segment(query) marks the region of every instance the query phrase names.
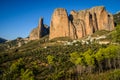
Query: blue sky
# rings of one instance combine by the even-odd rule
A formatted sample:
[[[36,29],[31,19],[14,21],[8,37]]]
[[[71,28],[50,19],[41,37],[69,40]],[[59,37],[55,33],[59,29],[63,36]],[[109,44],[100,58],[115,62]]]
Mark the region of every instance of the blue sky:
[[[42,17],[44,18],[44,23],[48,25],[50,24],[51,17],[53,12],[55,8],[63,8],[67,9],[68,14],[69,14],[71,10],[76,10],[76,11],[90,8],[96,6],[105,6],[108,12],[112,13],[113,14],[120,10],[120,0],[0,0],[0,37],[5,38],[9,40],[10,40],[14,39],[18,37],[22,37],[24,38],[28,36],[32,29],[36,27],[38,23],[39,18]]]

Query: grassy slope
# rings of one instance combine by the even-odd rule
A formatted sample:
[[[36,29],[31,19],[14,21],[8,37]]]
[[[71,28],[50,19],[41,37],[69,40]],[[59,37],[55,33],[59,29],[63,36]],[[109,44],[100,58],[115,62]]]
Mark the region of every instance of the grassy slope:
[[[86,51],[87,49],[92,47],[93,46],[95,47],[93,49],[97,50],[97,49],[102,46],[95,45],[87,45],[89,46],[79,44],[78,46],[72,45],[74,46],[70,46],[56,45],[52,46],[52,45],[45,49],[46,48],[44,48],[40,46],[44,44],[45,43],[39,44],[42,42],[39,40],[35,40],[37,41],[32,41],[27,44],[22,46],[23,47],[18,48],[18,51],[12,50],[8,52],[6,52],[2,54],[0,54],[0,71],[4,73],[5,72],[10,70],[8,70],[11,66],[11,65],[21,58],[24,60],[25,68],[26,69],[28,69],[33,70],[34,74],[35,74],[35,78],[38,80],[42,80],[48,78],[54,78],[54,76],[58,76],[58,77],[60,76],[58,72],[60,72],[62,76],[65,75],[72,75],[68,73],[70,72],[74,69],[74,65],[69,61],[69,53],[71,53],[75,51],[82,52]],[[47,63],[47,59],[46,59],[48,55],[52,55],[55,56],[56,60],[55,60],[56,62],[55,63],[56,67],[53,66],[54,68],[55,69],[49,70],[49,64]],[[91,74],[90,76],[87,75],[88,78],[92,80],[94,80],[97,78],[94,76],[98,76],[98,78],[103,78],[105,74],[106,75],[108,74],[110,73],[108,71],[107,74],[105,73],[107,72],[103,73],[102,73],[98,75],[99,74]],[[86,80],[86,76],[82,75],[84,76],[82,77]],[[34,66],[36,66],[38,67],[34,70]],[[67,79],[66,80],[70,77],[69,76],[65,78]],[[37,68],[37,72],[36,70]],[[112,72],[111,70],[110,72]],[[1,74],[0,76],[2,76]],[[82,78],[81,76],[80,78]]]

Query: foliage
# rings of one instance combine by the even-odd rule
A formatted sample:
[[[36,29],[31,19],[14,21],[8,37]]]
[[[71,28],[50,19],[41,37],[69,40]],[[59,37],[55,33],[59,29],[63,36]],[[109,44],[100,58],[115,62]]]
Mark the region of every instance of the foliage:
[[[12,73],[16,72],[19,72],[20,69],[24,67],[24,63],[22,58],[20,58],[17,62],[13,63],[10,67],[10,72],[14,72]]]
[[[28,69],[25,70],[25,72],[22,68],[21,73],[21,80],[34,80],[34,76],[32,71]]]
[[[116,31],[115,36],[116,42],[120,43],[120,26],[119,24],[116,28]]]
[[[50,42],[61,41],[72,41],[72,39],[68,37],[57,37],[59,38],[55,38],[51,40],[50,41]]]
[[[117,25],[114,31],[113,30],[109,36],[108,36],[112,41],[112,42],[116,43],[120,43],[120,25]]]
[[[98,62],[103,60],[104,58],[104,54],[105,54],[104,52],[104,48],[100,48],[102,49],[99,49],[97,53],[95,54],[95,58],[96,58]]]
[[[97,31],[91,36],[95,37],[103,35],[109,33],[109,31],[103,30],[99,30],[101,31]]]
[[[119,15],[120,17],[120,12],[118,13],[113,15],[114,17],[114,21],[116,24],[120,24],[120,20]]]
[[[93,66],[95,63],[94,59],[94,55],[91,49],[87,50],[89,51],[84,52],[85,61],[87,65]]]
[[[115,70],[109,74],[108,75],[109,80],[120,80],[120,70]]]
[[[80,54],[76,52],[74,52],[70,54],[70,61],[76,65],[80,64],[82,60],[81,61]]]
[[[22,58],[21,58],[16,61],[18,62],[12,63],[12,64],[7,72],[3,74],[3,79],[15,79],[21,74],[19,74],[22,68],[23,69],[24,69],[25,63],[24,63]]]
[[[54,56],[50,55],[48,55],[47,58],[49,64],[54,64]]]
[[[17,49],[19,50],[16,52],[13,50],[11,50],[0,53],[0,79],[3,80],[22,80],[20,79],[27,80],[51,80],[77,80],[81,79],[85,80],[89,79],[90,80],[94,80],[96,79],[101,80],[105,79],[108,80],[111,78],[112,79],[118,79],[119,77],[119,71],[115,72],[111,71],[115,69],[118,70],[120,67],[120,48],[119,50],[120,45],[119,44],[115,45],[102,45],[94,43],[92,44],[82,44],[79,42],[75,43],[72,45],[58,45],[50,46],[50,45],[45,48],[44,47],[44,39],[43,42],[42,42],[38,40],[37,41],[33,41],[23,46]],[[113,77],[114,74],[114,78],[112,78],[110,77]],[[97,76],[98,78],[94,77]],[[110,76],[109,77],[109,78],[106,77]]]

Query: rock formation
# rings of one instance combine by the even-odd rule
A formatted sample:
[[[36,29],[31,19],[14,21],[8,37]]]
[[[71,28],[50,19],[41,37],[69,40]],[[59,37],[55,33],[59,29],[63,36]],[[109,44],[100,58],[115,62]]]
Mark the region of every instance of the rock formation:
[[[114,27],[113,16],[107,12],[103,6],[97,6],[99,7],[94,7],[90,9],[84,10],[78,12],[74,11],[70,11],[72,12],[70,14],[68,18],[67,11],[65,9],[61,8],[56,9],[53,14],[52,16],[50,28],[50,32],[49,39],[52,39],[58,37],[69,37],[73,39],[78,39],[88,35],[92,35],[95,32],[99,30],[105,30],[110,31],[114,29]]]
[[[98,27],[98,30],[106,30],[110,31],[113,30],[114,26],[114,23],[113,16],[106,11],[105,7],[101,6],[99,7],[95,7],[89,10],[93,17],[93,15],[95,16],[91,19],[95,19],[96,17],[97,23],[96,21],[97,25],[96,27]]]
[[[52,39],[58,37],[66,37],[70,35],[68,35],[69,31],[69,25],[68,21],[69,23],[68,16],[66,10],[62,8],[59,8],[55,10],[52,17],[50,27],[51,25],[50,32],[51,30],[49,38]]]
[[[49,27],[47,25],[43,24],[43,18],[40,18],[38,25],[38,27],[32,30],[31,34],[30,32],[29,40],[35,40],[39,39],[44,36],[48,34],[49,32]]]

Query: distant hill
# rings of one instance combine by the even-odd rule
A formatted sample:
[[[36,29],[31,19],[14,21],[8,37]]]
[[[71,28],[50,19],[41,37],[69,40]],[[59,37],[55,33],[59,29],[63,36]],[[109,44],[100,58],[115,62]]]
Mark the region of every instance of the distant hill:
[[[2,43],[8,40],[5,39],[0,37],[0,43]]]
[[[114,16],[114,19],[115,23],[120,24],[120,12],[118,12],[112,16]]]
[[[0,44],[0,52],[4,51],[4,50],[7,50],[7,49],[14,49],[22,46],[22,45],[26,44],[28,42],[28,38],[21,38],[21,37],[19,37],[13,40],[8,40],[8,41],[4,39],[0,38],[0,42],[1,42],[1,44]],[[5,40],[4,42],[6,43],[2,43],[2,40]],[[5,41],[6,41],[6,42]]]

